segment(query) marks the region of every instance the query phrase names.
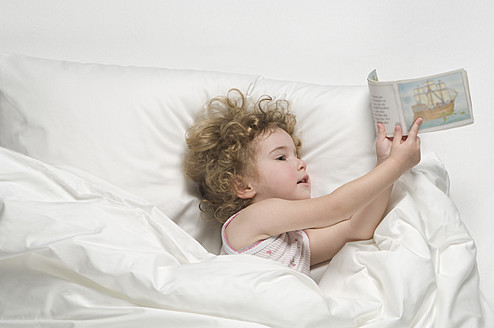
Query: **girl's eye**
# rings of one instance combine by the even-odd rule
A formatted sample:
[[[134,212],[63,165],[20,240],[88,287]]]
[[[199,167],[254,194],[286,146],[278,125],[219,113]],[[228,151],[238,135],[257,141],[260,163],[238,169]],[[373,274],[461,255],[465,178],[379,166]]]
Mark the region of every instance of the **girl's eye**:
[[[277,157],[276,160],[278,160],[282,161],[286,160],[286,156],[285,155],[281,155]]]

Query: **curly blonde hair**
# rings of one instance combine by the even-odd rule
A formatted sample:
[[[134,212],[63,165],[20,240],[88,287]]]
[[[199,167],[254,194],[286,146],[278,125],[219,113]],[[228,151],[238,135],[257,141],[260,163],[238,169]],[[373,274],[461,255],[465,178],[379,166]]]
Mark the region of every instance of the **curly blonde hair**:
[[[269,96],[263,96],[255,102],[244,96],[239,89],[230,89],[226,96],[219,96],[210,100],[206,108],[197,115],[194,125],[187,131],[186,140],[188,151],[185,157],[184,166],[185,174],[197,184],[202,198],[199,208],[209,219],[213,218],[223,224],[229,217],[252,203],[252,199],[241,199],[237,197],[234,187],[234,181],[240,177],[248,175],[257,175],[254,164],[255,155],[254,142],[257,136],[270,132],[277,128],[281,128],[291,136],[294,142],[298,155],[300,155],[301,141],[295,134],[296,117],[290,113],[289,102],[285,100],[274,100]]]

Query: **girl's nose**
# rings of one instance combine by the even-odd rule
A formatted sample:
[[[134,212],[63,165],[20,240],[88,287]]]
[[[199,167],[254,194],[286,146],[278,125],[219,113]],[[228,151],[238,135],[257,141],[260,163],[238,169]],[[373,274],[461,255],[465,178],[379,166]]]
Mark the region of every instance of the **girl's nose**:
[[[307,166],[304,160],[300,159],[299,160],[299,169],[302,170],[302,169],[305,170],[307,169]]]

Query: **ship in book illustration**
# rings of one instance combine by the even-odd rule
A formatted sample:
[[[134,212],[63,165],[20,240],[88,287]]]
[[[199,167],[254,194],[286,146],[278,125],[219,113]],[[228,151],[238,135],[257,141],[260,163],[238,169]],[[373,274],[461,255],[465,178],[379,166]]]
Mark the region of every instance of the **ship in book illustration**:
[[[439,80],[436,82],[432,80],[427,80],[424,84],[420,85],[413,89],[413,95],[416,101],[415,105],[412,105],[412,109],[414,114],[414,120],[420,117],[425,121],[428,121],[442,118],[445,119],[449,115],[453,114],[454,110],[454,102],[458,92],[452,88],[448,88],[444,82]]]

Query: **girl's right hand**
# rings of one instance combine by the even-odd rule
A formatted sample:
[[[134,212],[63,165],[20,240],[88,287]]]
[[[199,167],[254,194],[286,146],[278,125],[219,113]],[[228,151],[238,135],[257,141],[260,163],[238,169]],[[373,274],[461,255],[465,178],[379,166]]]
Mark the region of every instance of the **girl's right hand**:
[[[421,155],[420,152],[420,138],[417,136],[419,128],[423,120],[422,118],[418,118],[414,123],[411,128],[407,137],[403,139],[401,127],[397,125],[395,129],[391,151],[389,158],[397,162],[400,168],[405,172],[412,168],[420,162]]]

